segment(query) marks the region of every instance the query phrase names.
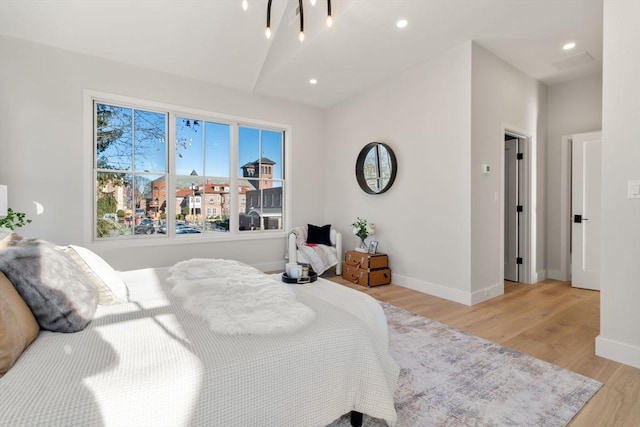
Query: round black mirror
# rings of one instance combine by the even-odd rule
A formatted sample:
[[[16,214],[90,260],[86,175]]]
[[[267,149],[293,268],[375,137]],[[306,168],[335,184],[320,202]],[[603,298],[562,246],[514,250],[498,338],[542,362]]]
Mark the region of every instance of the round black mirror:
[[[360,152],[357,159],[355,171],[357,180],[362,190],[369,194],[380,194],[386,192],[392,185],[395,179],[397,170],[397,164],[395,155],[391,148],[386,144],[378,142],[371,142],[364,147]]]

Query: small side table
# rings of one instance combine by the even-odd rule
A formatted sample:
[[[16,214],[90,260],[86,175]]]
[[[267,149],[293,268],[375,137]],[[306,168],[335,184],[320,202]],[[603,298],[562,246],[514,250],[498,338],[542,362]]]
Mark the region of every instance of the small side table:
[[[347,280],[353,283],[369,287],[390,284],[391,282],[391,271],[388,267],[388,258],[387,254],[380,253],[376,254],[365,253],[356,251],[346,251],[345,254],[342,277]]]

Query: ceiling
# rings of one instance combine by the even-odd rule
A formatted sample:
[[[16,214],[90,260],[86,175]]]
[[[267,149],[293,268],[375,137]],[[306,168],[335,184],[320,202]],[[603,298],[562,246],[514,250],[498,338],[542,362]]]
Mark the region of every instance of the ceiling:
[[[470,40],[485,48],[530,76],[549,85],[600,72],[602,68],[602,0],[333,0],[332,5],[334,23],[331,28],[325,27],[327,0],[318,0],[315,6],[304,0],[305,41],[298,41],[297,0],[273,0],[270,39],[264,37],[267,0],[248,0],[248,10],[244,11],[239,0],[0,0],[0,34],[252,92],[286,99],[318,107],[332,106],[410,67]],[[400,17],[409,20],[406,28],[398,29],[395,24]],[[571,40],[577,44],[572,51],[563,51],[562,45]],[[584,51],[595,59],[583,64]],[[560,61],[569,67],[562,70],[552,64]],[[317,85],[309,85],[309,78],[317,78]]]

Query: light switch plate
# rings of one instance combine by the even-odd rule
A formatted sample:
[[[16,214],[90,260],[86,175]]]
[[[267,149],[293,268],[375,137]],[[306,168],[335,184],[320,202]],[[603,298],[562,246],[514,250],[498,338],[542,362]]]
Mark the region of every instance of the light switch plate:
[[[628,198],[640,198],[640,181],[636,180],[634,181],[628,181]]]

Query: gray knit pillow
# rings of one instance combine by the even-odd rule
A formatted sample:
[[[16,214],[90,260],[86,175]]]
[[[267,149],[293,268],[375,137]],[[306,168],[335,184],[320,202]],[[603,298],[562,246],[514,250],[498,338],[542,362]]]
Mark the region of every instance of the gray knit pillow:
[[[14,245],[0,250],[0,269],[9,279],[31,310],[42,329],[58,332],[74,332],[84,329],[92,319],[98,302],[98,291],[75,262],[52,244],[42,240],[26,239]]]

